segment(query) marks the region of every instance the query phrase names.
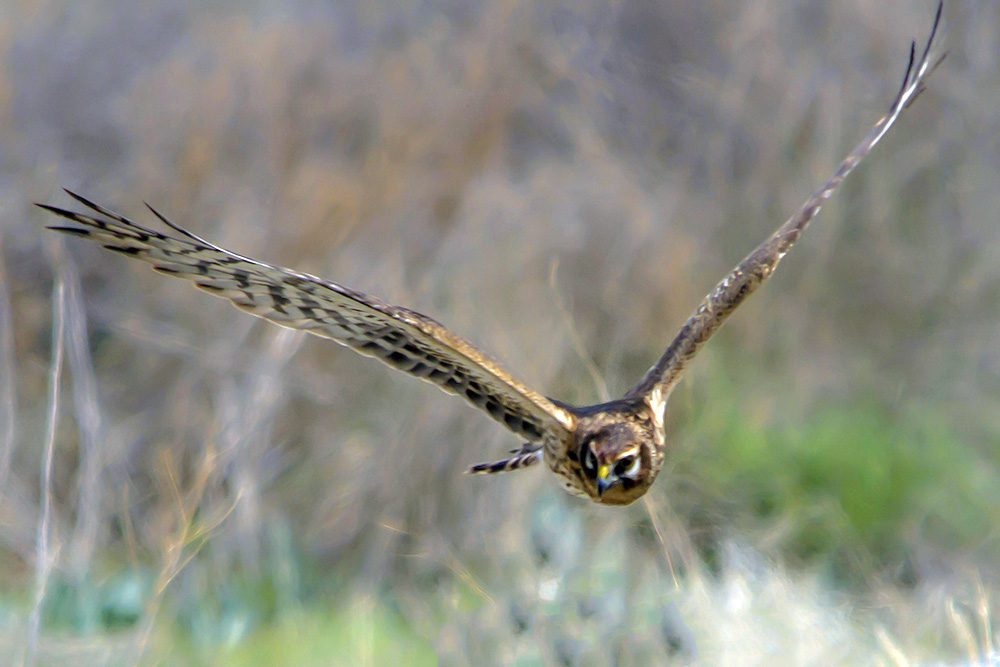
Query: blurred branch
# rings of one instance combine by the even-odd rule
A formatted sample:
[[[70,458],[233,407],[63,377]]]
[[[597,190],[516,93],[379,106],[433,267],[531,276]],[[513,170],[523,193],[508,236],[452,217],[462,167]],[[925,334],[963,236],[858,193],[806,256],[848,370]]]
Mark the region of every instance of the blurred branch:
[[[65,286],[66,296],[67,351],[72,384],[74,407],[79,436],[80,463],[78,477],[77,518],[74,532],[69,542],[70,567],[77,584],[85,581],[96,542],[99,525],[99,515],[102,504],[100,478],[107,443],[102,431],[102,418],[96,379],[90,353],[87,318],[82,299],[79,272],[72,261],[60,261],[60,283]]]
[[[37,545],[35,560],[35,579],[32,608],[28,620],[27,638],[23,663],[30,666],[35,663],[41,624],[42,608],[51,569],[57,559],[58,547],[49,552],[55,537],[52,533],[52,472],[56,432],[58,419],[61,372],[64,350],[65,318],[66,312],[64,275],[62,270],[57,270],[53,302],[53,350],[50,367],[48,407],[44,453],[42,461],[40,490],[42,505],[42,511],[38,522]],[[61,251],[61,241],[53,241],[55,250],[55,265],[60,266],[66,262]]]
[[[2,254],[0,251],[0,498],[6,495],[5,483],[10,466],[17,431],[16,426],[17,408],[15,386],[16,369],[13,345],[13,321],[11,315],[10,295],[7,288],[8,282]]]
[[[219,527],[232,513],[239,501],[239,496],[222,512],[203,521],[196,521],[195,516],[204,495],[208,481],[217,468],[218,455],[211,443],[206,443],[204,452],[189,488],[186,492],[182,492],[177,482],[176,461],[171,455],[171,450],[166,448],[159,450],[160,468],[167,487],[166,492],[171,498],[175,507],[177,528],[174,534],[166,538],[162,550],[164,558],[150,598],[145,608],[139,631],[135,637],[133,655],[134,664],[138,665],[144,656],[165,592],[169,585],[196,555],[207,539],[208,535]]]

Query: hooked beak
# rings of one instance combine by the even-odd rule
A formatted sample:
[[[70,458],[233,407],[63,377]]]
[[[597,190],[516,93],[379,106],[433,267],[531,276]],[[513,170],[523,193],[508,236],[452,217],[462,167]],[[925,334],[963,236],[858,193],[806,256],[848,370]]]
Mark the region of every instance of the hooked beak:
[[[596,483],[597,487],[598,497],[602,497],[603,493],[618,479],[613,474],[609,465],[604,464],[599,466]]]

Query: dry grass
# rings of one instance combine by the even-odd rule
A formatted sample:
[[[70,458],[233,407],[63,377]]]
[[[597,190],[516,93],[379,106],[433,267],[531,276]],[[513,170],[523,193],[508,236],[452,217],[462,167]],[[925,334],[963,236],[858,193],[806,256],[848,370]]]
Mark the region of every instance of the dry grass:
[[[997,49],[1000,15],[995,5],[949,1],[949,57],[926,93],[809,230],[769,285],[737,314],[675,393],[670,418],[677,460],[645,504],[618,512],[565,500],[541,470],[486,480],[461,476],[463,468],[519,444],[460,402],[325,342],[278,332],[186,286],[77,242],[64,254],[43,253],[44,216],[30,201],[59,202],[62,184],[140,218],[145,200],[195,232],[236,251],[325,276],[430,314],[507,362],[516,375],[556,397],[581,404],[623,391],[652,362],[704,291],[802,201],[883,111],[901,75],[908,41],[929,28],[931,3],[664,2],[438,3],[386,1],[188,6],[166,1],[129,6],[90,0],[84,3],[11,3],[0,10],[0,498],[0,603],[12,608],[2,641],[10,648],[39,626],[41,663],[179,663],[227,644],[198,634],[234,607],[234,582],[268,582],[256,628],[338,599],[351,610],[378,600],[373,620],[397,615],[451,665],[472,658],[599,664],[613,654],[625,665],[697,654],[709,664],[925,664],[930,659],[984,661],[996,645],[991,621],[999,516],[967,530],[921,506],[886,535],[908,557],[884,560],[861,537],[847,549],[863,586],[829,580],[823,558],[784,565],[788,535],[830,498],[807,497],[797,509],[746,528],[745,507],[728,506],[693,461],[733,414],[751,433],[795,427],[828,406],[863,404],[892,419],[931,415],[961,448],[950,459],[977,462],[962,488],[936,487],[944,517],[960,516],[995,487],[1000,427],[1000,241],[996,223]],[[122,574],[134,574],[140,607],[120,635],[106,633],[99,597]],[[55,276],[63,276],[65,337],[50,314]],[[49,396],[51,367],[69,374],[61,394]],[[46,606],[24,601],[35,572]],[[39,479],[52,441],[50,478]],[[52,440],[44,432],[59,400]],[[535,620],[518,634],[520,613]]]

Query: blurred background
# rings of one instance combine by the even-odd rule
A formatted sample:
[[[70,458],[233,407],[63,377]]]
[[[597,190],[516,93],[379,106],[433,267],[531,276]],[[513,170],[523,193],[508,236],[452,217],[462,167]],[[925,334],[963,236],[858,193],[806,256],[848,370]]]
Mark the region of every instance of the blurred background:
[[[0,5],[0,664],[58,665],[469,664],[957,665],[996,662],[1000,542],[1000,149],[1000,5],[982,0],[951,0],[945,8],[947,58],[920,99],[822,212],[770,282],[741,308],[692,365],[668,406],[669,461],[646,499],[627,508],[603,508],[565,495],[544,468],[487,478],[462,475],[470,464],[499,457],[521,442],[460,400],[329,342],[283,331],[137,263],[43,230],[55,221],[31,202],[73,207],[64,186],[155,227],[144,201],[196,233],[240,253],[320,275],[429,314],[503,361],[516,376],[561,401],[592,404],[633,385],[716,281],[803,202],[887,108],[902,78],[910,40],[924,42],[936,8],[932,2],[777,0],[670,2],[666,0],[405,0],[115,1],[14,0]]]

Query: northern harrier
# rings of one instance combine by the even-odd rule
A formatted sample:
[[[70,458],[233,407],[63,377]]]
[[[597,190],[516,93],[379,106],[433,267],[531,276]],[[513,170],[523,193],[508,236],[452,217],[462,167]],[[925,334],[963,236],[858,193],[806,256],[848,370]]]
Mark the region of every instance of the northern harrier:
[[[663,418],[666,401],[685,367],[723,322],[771,273],[824,203],[923,90],[925,79],[942,60],[930,55],[943,10],[940,3],[928,41],[918,60],[914,42],[902,85],[889,110],[811,198],[789,219],[733,269],[698,306],[665,351],[634,388],[616,401],[578,408],[544,396],[516,380],[500,364],[429,317],[326,280],[244,257],[212,244],[179,227],[149,208],[176,236],[149,230],[76,194],[68,193],[93,213],[87,215],[47,205],[38,205],[79,225],[50,227],[58,231],[92,239],[109,249],[149,262],[160,272],[184,278],[259,317],[334,340],[468,400],[527,442],[508,459],[472,466],[472,473],[496,473],[529,467],[544,459],[569,492],[605,504],[629,504],[647,492],[663,462],[665,441]]]

